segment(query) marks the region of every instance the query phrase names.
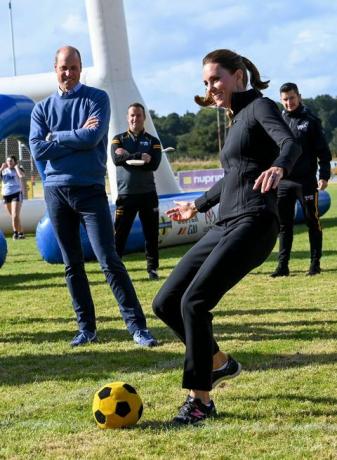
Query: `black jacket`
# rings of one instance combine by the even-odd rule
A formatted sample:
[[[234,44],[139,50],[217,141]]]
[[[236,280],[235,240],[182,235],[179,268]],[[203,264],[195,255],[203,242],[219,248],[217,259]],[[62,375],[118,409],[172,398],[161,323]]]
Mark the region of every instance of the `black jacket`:
[[[117,178],[118,194],[135,194],[155,192],[156,190],[153,171],[158,168],[162,157],[160,141],[155,137],[144,131],[137,136],[129,131],[117,135],[113,137],[111,151],[114,164],[117,166]],[[140,160],[143,153],[148,153],[151,157],[151,161],[141,166],[127,165],[126,160]],[[117,148],[122,148],[128,152],[122,154],[115,154]]]
[[[317,181],[316,177],[318,164],[319,162],[319,179],[329,180],[330,176],[330,168],[331,154],[322,129],[320,120],[316,116],[311,113],[307,107],[300,105],[295,111],[289,112],[283,110],[282,115],[287,124],[288,124],[294,135],[300,142],[302,149],[302,153],[296,162],[291,173],[289,175],[287,179],[299,182],[303,185],[312,185],[315,189],[317,186]]]
[[[194,202],[199,211],[204,212],[219,202],[218,220],[220,221],[245,215],[254,214],[267,211],[277,214],[276,190],[263,194],[259,190],[253,191],[254,182],[261,173],[273,165],[283,168],[288,175],[301,152],[300,147],[289,128],[284,121],[276,104],[271,100],[262,96],[260,92],[252,89],[247,91],[233,94],[231,107],[234,113],[234,118],[220,156],[221,163],[224,170],[224,177],[219,181],[208,191]]]

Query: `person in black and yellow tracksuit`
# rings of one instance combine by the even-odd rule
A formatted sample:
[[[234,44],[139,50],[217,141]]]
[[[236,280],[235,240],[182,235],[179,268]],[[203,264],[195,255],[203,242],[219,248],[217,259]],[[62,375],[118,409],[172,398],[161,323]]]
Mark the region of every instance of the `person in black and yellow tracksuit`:
[[[144,130],[145,110],[142,104],[134,103],[129,106],[127,117],[129,130],[114,137],[112,143],[112,158],[117,170],[117,178],[118,196],[116,202],[115,227],[115,239],[117,252],[121,258],[137,211],[142,225],[145,241],[145,253],[149,280],[157,280],[159,277],[157,272],[159,265],[158,236],[159,222],[158,199],[153,172],[159,167],[162,154],[159,140]]]
[[[280,182],[278,189],[278,205],[280,221],[279,248],[278,266],[271,277],[289,276],[289,262],[293,239],[293,231],[296,199],[300,202],[304,213],[306,225],[308,226],[311,257],[311,261],[307,275],[313,276],[321,272],[320,261],[322,253],[322,231],[318,211],[318,191],[327,188],[330,175],[330,168],[331,154],[322,129],[320,120],[306,107],[302,104],[297,85],[293,83],[286,83],[280,87],[281,101],[284,107],[282,116],[302,146],[302,153],[288,177]]]

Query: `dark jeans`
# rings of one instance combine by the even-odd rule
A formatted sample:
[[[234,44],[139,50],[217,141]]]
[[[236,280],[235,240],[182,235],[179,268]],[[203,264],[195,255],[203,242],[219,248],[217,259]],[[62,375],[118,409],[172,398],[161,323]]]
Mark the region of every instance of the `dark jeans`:
[[[45,196],[48,212],[62,255],[65,266],[65,275],[80,330],[85,329],[93,332],[96,328],[95,311],[87,277],[85,272],[83,255],[80,240],[80,223],[84,224],[93,250],[109,285],[118,303],[120,311],[130,333],[132,334],[138,329],[146,328],[146,322],[143,312],[128,274],[115,249],[113,225],[107,197],[103,186],[99,185],[91,186],[45,186]]]
[[[278,207],[280,220],[279,249],[279,264],[283,266],[287,266],[289,261],[293,240],[293,231],[296,201],[298,199],[302,207],[306,224],[309,230],[309,237],[311,256],[311,261],[319,261],[322,254],[322,232],[318,212],[318,192],[316,187],[311,185],[307,187],[297,182],[286,180],[282,180],[278,188]]]
[[[137,213],[138,211],[144,235],[145,243],[145,253],[148,271],[157,269],[159,265],[158,237],[159,225],[158,197],[155,191],[150,193],[142,194],[119,195],[116,201],[115,226],[115,232],[116,250],[121,258],[124,251],[128,236]]]
[[[263,263],[274,247],[279,229],[276,217],[268,213],[268,215],[247,216],[216,225],[188,251],[171,273],[152,303],[155,314],[166,323],[186,345],[185,359],[183,379],[183,388],[208,391],[211,389],[212,357],[219,349],[213,337],[211,311],[221,299],[223,295],[253,269]]]

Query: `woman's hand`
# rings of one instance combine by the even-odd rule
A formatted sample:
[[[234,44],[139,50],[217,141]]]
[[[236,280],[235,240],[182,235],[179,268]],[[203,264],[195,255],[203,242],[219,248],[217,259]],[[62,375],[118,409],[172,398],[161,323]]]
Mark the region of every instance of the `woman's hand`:
[[[190,219],[196,215],[198,211],[194,203],[190,202],[180,201],[174,201],[174,203],[178,205],[177,206],[166,211],[166,215],[171,219],[175,221],[185,221]]]
[[[322,191],[326,189],[328,185],[328,181],[323,179],[320,179],[318,182],[318,188],[316,188],[320,191]]]
[[[266,193],[271,189],[275,189],[278,185],[283,176],[284,172],[283,168],[278,167],[274,166],[262,172],[259,177],[255,181],[254,185],[253,190],[261,189],[261,193]]]

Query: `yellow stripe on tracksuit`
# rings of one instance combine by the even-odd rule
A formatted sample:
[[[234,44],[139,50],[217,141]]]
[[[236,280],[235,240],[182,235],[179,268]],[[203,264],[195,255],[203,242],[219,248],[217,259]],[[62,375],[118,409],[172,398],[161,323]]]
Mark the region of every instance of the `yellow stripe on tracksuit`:
[[[318,204],[318,197],[319,193],[317,193],[319,192],[315,193],[315,216],[317,220],[318,224],[319,230],[322,231],[322,229],[319,217]]]

